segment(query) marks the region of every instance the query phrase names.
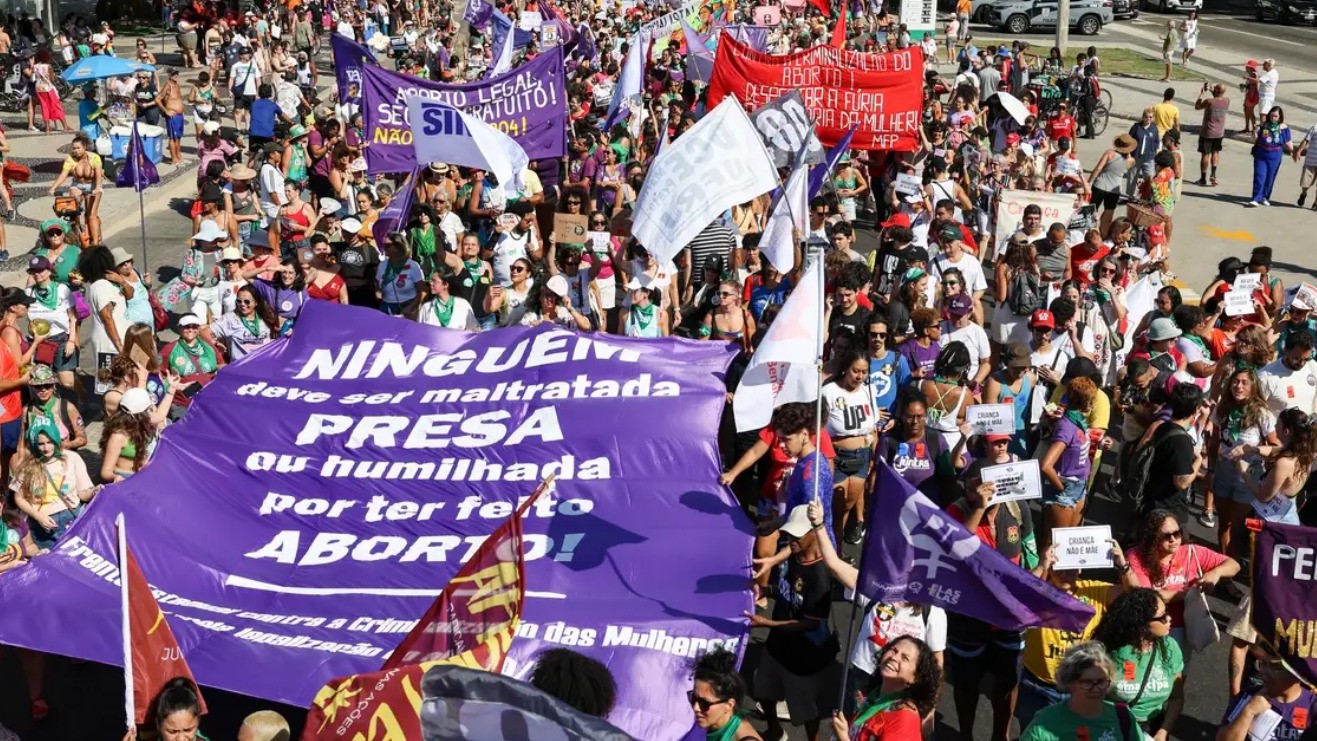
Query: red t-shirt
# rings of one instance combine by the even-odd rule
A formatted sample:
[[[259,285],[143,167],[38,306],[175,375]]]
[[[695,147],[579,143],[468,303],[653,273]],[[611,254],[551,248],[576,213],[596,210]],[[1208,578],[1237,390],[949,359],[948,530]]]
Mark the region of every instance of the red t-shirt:
[[[1091,250],[1086,241],[1071,247],[1070,255],[1073,277],[1080,281],[1083,286],[1095,282],[1094,274],[1098,263],[1111,252],[1111,248],[1104,243],[1095,251]]]
[[[1198,580],[1199,570],[1207,572],[1223,563],[1227,557],[1211,549],[1194,545],[1182,545],[1172,556],[1170,564],[1160,582],[1155,585],[1151,583],[1147,563],[1139,550],[1132,550],[1127,555],[1128,563],[1141,586],[1165,590],[1175,593],[1185,591]],[[1172,615],[1172,627],[1182,627],[1184,623],[1184,601],[1178,600],[1167,605],[1168,612]]]
[[[1055,141],[1062,137],[1068,138],[1073,142],[1075,133],[1077,126],[1075,119],[1070,114],[1065,114],[1048,119],[1046,126],[1048,135],[1051,140]]]
[[[878,712],[870,717],[853,736],[854,741],[877,741],[891,739],[918,739],[922,737],[922,723],[918,713],[914,710],[907,707]]]

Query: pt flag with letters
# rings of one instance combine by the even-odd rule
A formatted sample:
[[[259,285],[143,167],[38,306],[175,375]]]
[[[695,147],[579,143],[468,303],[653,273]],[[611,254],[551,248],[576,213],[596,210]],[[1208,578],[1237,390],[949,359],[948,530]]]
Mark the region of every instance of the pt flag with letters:
[[[122,515],[116,519],[121,606],[125,664],[124,670],[126,715],[130,724],[143,724],[156,697],[169,681],[177,677],[186,677],[195,683],[195,679],[157,601],[152,593],[148,582],[127,544],[127,534]],[[207,712],[205,700],[198,694],[203,714]]]
[[[1083,632],[1095,614],[1093,609],[1028,572],[991,547],[912,486],[886,462],[880,460],[872,511],[886,513],[871,524],[862,549],[857,591],[872,600],[885,603],[904,602],[933,605],[986,622],[998,628],[1010,630],[1043,625],[1073,632]]]
[[[1253,535],[1251,624],[1257,632],[1260,643],[1270,648],[1310,687],[1317,687],[1317,528],[1253,520],[1249,520],[1250,529],[1259,528]]]
[[[645,741],[675,741],[691,730],[692,716],[685,696],[694,659],[717,646],[739,652],[746,635],[752,526],[728,490],[718,484],[721,460],[716,434],[726,400],[725,373],[736,348],[672,338],[646,340],[582,333],[548,325],[471,333],[428,326],[360,307],[311,302],[303,309],[294,332],[225,367],[195,398],[183,422],[169,426],[144,469],[99,493],[50,552],[0,576],[0,604],[25,606],[0,620],[0,643],[115,665],[123,664],[114,521],[123,512],[134,552],[199,684],[307,708],[330,679],[379,670],[460,568],[542,480],[555,476],[555,490],[530,503],[524,516],[525,602],[503,672],[518,678],[527,676],[537,655],[548,648],[568,647],[606,663],[618,683],[617,704],[608,722]],[[50,618],[76,613],[78,630]]]
[[[463,84],[444,84],[371,66],[362,68],[363,88],[362,110],[366,143],[365,156],[370,174],[410,172],[416,162],[406,98],[417,96],[456,107],[476,116],[516,140],[531,159],[559,158],[566,153],[567,109],[562,48],[555,47],[507,73],[481,81]]]
[[[525,594],[522,518],[529,507],[550,485],[542,483],[498,529],[487,538],[470,561],[464,564],[378,672],[332,680],[317,694],[302,736],[303,740],[370,737],[370,728],[391,717],[406,738],[420,737],[420,707],[417,689],[426,670],[440,662],[498,672],[517,629]],[[360,696],[370,697],[366,705],[358,707]]]
[[[859,150],[913,151],[918,148],[923,101],[923,54],[918,47],[883,53],[864,53],[841,50],[825,45],[783,56],[771,55],[753,50],[735,39],[725,36],[721,39],[708,91],[708,105],[711,109],[728,96],[734,96],[748,109],[756,109],[794,90],[799,90],[822,144],[834,147],[852,127],[858,127],[850,147]]]
[[[330,34],[333,61],[340,98],[346,99],[349,94],[351,82],[358,84],[358,94],[353,100],[360,100],[362,85],[362,75],[361,70],[364,66],[377,64],[376,59],[369,48],[338,33]]]

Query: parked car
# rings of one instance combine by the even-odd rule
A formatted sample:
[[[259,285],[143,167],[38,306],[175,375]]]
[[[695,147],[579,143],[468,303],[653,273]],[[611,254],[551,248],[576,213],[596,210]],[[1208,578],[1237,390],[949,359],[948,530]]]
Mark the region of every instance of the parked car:
[[[988,17],[993,4],[1002,2],[1004,0],[973,0],[970,19],[974,22],[983,23],[988,22]]]
[[[1137,19],[1140,13],[1138,0],[1113,0],[1112,14],[1114,19],[1120,20],[1125,19]]]
[[[1175,12],[1187,12],[1191,10],[1201,10],[1203,2],[1202,0],[1141,0],[1143,9],[1149,11],[1156,11],[1164,13]]]
[[[1273,20],[1285,23],[1301,23],[1312,24],[1317,23],[1317,0],[1255,0],[1255,13],[1258,21]]]
[[[1055,28],[1058,18],[1058,0],[1020,0],[991,6],[988,22],[991,27],[1017,35],[1039,28]],[[1083,35],[1097,34],[1103,26],[1113,22],[1113,0],[1073,0],[1070,4],[1070,30]]]

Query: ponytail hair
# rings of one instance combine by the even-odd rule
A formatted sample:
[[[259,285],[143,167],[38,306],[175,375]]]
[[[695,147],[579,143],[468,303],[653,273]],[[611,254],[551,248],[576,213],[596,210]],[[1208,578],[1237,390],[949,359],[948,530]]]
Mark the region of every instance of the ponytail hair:
[[[168,681],[156,698],[151,710],[152,719],[158,728],[165,719],[176,713],[187,711],[192,713],[200,719],[202,712],[199,690],[192,680],[183,676],[179,676]]]

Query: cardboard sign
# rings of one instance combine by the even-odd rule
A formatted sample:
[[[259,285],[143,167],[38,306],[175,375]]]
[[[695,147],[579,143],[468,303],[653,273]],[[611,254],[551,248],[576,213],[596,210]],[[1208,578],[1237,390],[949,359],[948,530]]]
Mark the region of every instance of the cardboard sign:
[[[555,241],[560,244],[584,244],[589,230],[589,216],[581,214],[554,213],[553,232]]]
[[[1251,290],[1233,290],[1224,294],[1224,312],[1226,316],[1244,316],[1254,313],[1253,295]]]
[[[504,212],[499,215],[497,219],[497,223],[506,229],[511,229],[517,226],[520,221],[520,217],[513,213],[509,212]]]
[[[1262,275],[1258,273],[1243,272],[1236,276],[1231,285],[1233,291],[1251,291],[1255,290],[1261,286]]]
[[[128,355],[130,360],[140,367],[144,368],[149,366],[151,361],[150,354],[138,345],[134,344],[129,349]]]
[[[996,491],[990,503],[995,504],[1019,500],[1037,499],[1042,498],[1041,477],[1038,459],[1030,459],[1018,462],[991,466],[982,469],[982,481],[996,484]]]
[[[781,23],[781,8],[777,6],[759,6],[754,9],[754,24],[764,26],[775,26]]]
[[[606,231],[590,231],[587,235],[587,242],[591,251],[601,254],[608,254],[611,250],[611,234]]]
[[[981,404],[969,406],[966,411],[966,421],[973,429],[975,435],[999,434],[1013,435],[1016,431],[1015,426],[1014,404]]]
[[[1053,529],[1052,534],[1055,547],[1056,561],[1053,568],[1057,570],[1069,570],[1112,567],[1111,546],[1107,541],[1112,537],[1110,525]]]
[[[905,173],[897,173],[894,188],[897,193],[904,194],[918,194],[922,192],[922,182],[920,177],[916,175]]]

